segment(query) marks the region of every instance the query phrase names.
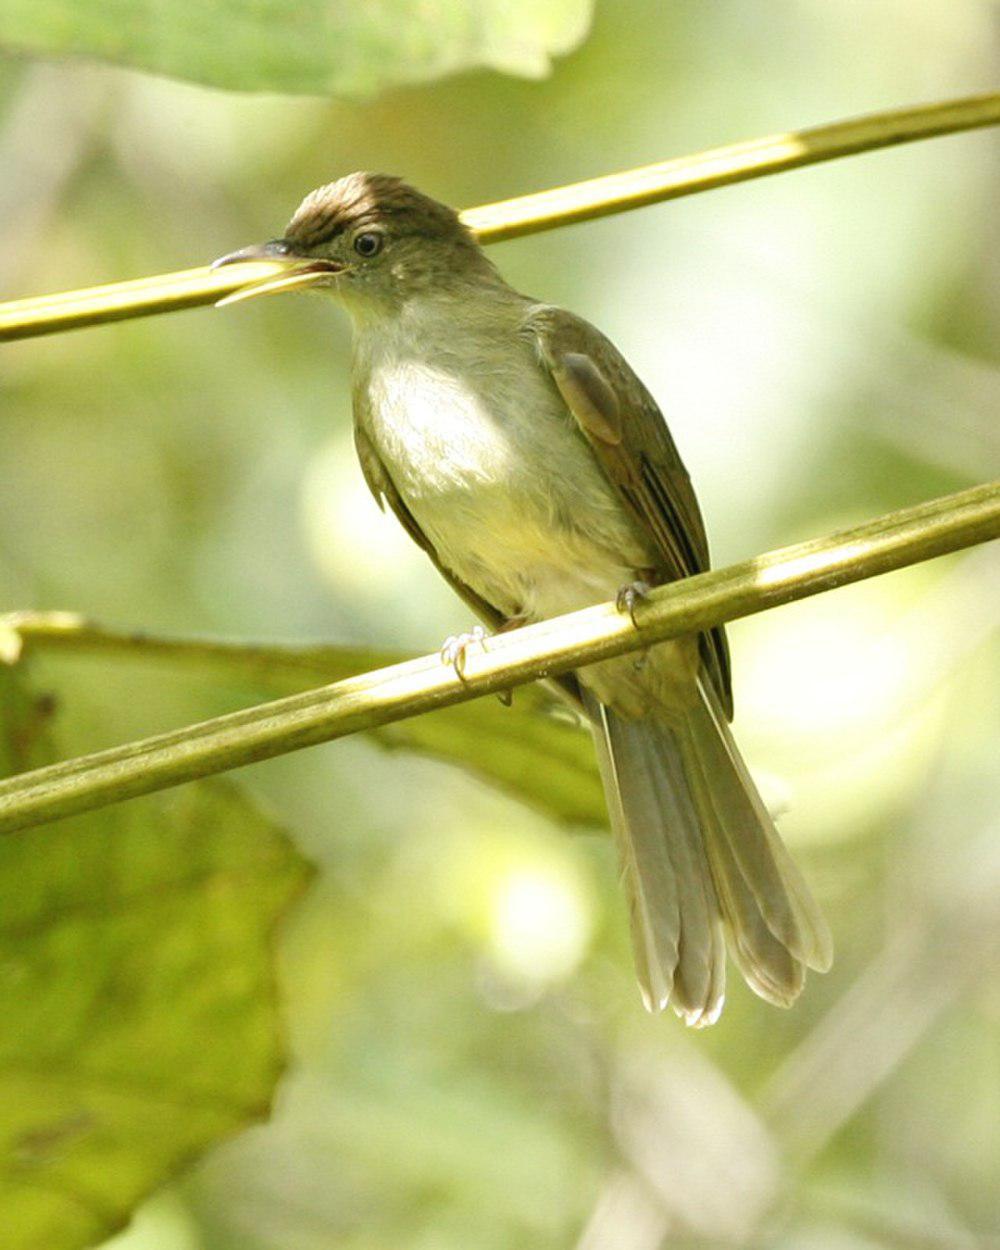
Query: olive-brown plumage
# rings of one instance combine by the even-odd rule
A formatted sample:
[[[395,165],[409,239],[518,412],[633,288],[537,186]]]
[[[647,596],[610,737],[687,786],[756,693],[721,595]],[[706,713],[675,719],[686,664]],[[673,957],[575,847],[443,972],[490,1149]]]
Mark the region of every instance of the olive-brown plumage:
[[[283,238],[232,258],[270,256],[287,260],[292,281],[324,286],[343,301],[354,322],[354,408],[357,446],[365,479],[458,592],[490,626],[536,620],[608,599],[633,582],[665,582],[705,570],[709,560],[704,524],[689,478],[656,403],[613,344],[587,321],[519,294],[505,283],[454,211],[387,175],[358,173],[315,191],[300,205]],[[807,968],[826,969],[831,948],[824,922],[780,839],[732,739],[729,656],[722,628],[578,670],[570,684],[592,726],[630,905],[633,946],[642,994],[651,1010],[670,1003],[690,1025],[711,1024],[723,1006],[726,942],[750,987],[770,1001],[787,1006],[800,993]]]

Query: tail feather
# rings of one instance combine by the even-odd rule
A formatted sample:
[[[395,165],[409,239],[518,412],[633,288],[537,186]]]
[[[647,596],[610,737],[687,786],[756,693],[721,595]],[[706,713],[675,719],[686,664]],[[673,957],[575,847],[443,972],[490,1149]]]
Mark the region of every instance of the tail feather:
[[[699,682],[700,705],[684,721],[685,772],[695,788],[696,805],[710,827],[722,833],[722,838],[709,838],[710,854],[724,840],[730,851],[729,857],[719,854],[719,876],[726,868],[734,881],[733,862],[754,900],[761,918],[777,942],[806,967],[825,973],[832,964],[832,940],[825,921],[776,828],[736,746],[714,691],[707,683]]]
[[[832,958],[828,929],[782,842],[738,752],[713,689],[700,682],[698,703],[667,718],[626,719],[600,703],[592,693],[585,693],[598,747],[598,755],[630,905],[633,946],[642,994],[649,1010],[659,1010],[668,1003],[692,1026],[714,1023],[723,1007],[725,975],[725,934],[739,970],[755,993],[777,1005],[790,1006],[803,988],[807,967],[826,971]]]
[[[732,853],[729,840],[716,831],[708,837],[713,875],[733,959],[747,983],[761,998],[780,1006],[789,1006],[801,991],[805,978],[805,967],[773,934],[764,920],[756,899]]]
[[[658,725],[652,735],[649,722],[624,720],[588,694],[587,700],[595,725],[598,754],[630,908],[633,947],[640,985],[647,1008],[657,1012],[669,1002],[688,1023],[696,1026],[714,1022],[721,1010],[724,995],[725,949],[719,912],[691,798],[680,770],[680,752],[669,728]],[[671,738],[666,750],[661,735]]]
[[[666,842],[678,881],[682,883],[681,902],[680,956],[674,981],[673,1006],[689,1025],[700,1027],[714,1022],[722,1010],[725,987],[725,944],[717,901],[697,813],[694,809],[681,765],[680,749],[675,737],[671,749],[663,750],[656,737],[646,734],[643,738],[651,775],[666,786],[676,798],[680,819],[676,826],[684,836],[664,839],[661,823],[659,837]],[[663,733],[673,735],[673,731],[664,728]]]
[[[634,956],[640,986],[647,1009],[654,1012],[663,1008],[670,996],[679,955],[680,915],[676,878],[671,862],[659,852],[660,831],[656,821],[635,812],[635,802],[630,800],[628,814],[624,805],[624,794],[638,795],[633,764],[639,763],[623,757],[620,771],[618,753],[612,750],[611,712],[595,699],[588,699],[595,722],[595,741],[612,827],[616,834],[622,873],[627,888]],[[643,794],[642,799],[648,803],[649,796]]]

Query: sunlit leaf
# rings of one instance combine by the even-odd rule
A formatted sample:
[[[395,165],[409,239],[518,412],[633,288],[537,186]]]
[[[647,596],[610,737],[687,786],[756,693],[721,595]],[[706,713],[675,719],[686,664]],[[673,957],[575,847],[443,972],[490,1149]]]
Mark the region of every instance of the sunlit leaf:
[[[272,940],[275,927],[307,879],[308,869],[282,833],[230,784],[203,783],[5,838],[0,844],[0,1221],[3,1250],[69,1250],[98,1243],[126,1222],[141,1198],[222,1137],[266,1115],[284,1059],[275,991]],[[52,701],[33,694],[16,672],[0,664],[0,768],[4,773],[40,765],[54,758],[50,729]]]
[[[593,0],[341,0],[337,4],[324,0],[263,0],[245,5],[220,0],[7,0],[0,9],[0,45],[10,50],[52,55],[82,55],[235,90],[364,95],[395,84],[430,80],[450,73],[487,68],[531,78],[548,72],[553,57],[570,51],[586,36]]]

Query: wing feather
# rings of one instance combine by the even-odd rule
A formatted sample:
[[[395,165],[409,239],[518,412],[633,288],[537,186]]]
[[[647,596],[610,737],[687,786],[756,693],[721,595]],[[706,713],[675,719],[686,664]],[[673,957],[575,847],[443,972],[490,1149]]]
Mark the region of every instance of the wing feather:
[[[655,400],[614,345],[591,324],[564,310],[546,305],[532,305],[525,322],[525,331],[534,339],[542,365],[548,370],[567,407],[641,530],[647,534],[660,558],[655,571],[661,581],[675,580],[709,569],[709,550],[703,519],[687,472]],[[721,626],[700,638],[703,662],[728,716],[732,717],[732,695],[728,646]]]

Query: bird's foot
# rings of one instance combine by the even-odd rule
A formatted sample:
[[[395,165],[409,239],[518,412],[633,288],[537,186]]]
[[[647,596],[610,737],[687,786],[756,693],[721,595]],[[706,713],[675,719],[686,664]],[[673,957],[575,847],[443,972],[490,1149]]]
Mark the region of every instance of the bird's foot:
[[[637,605],[649,598],[651,587],[647,582],[636,580],[621,587],[617,593],[615,600],[617,610],[622,613],[628,612],[634,626],[637,626],[635,611]]]
[[[485,629],[478,624],[471,631],[448,637],[443,644],[440,651],[441,662],[452,667],[458,678],[464,679],[464,674],[467,652],[470,646],[477,644],[481,646],[487,636]]]

